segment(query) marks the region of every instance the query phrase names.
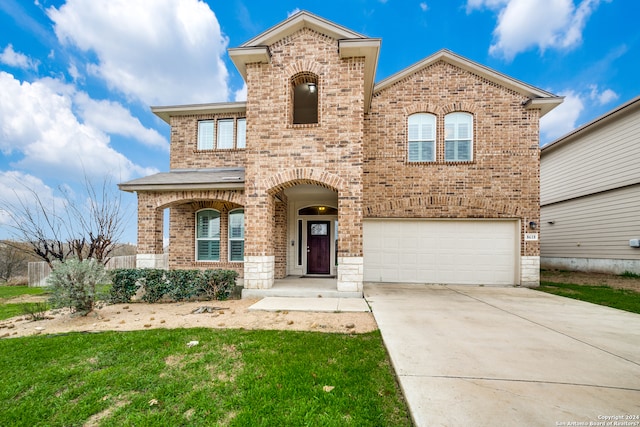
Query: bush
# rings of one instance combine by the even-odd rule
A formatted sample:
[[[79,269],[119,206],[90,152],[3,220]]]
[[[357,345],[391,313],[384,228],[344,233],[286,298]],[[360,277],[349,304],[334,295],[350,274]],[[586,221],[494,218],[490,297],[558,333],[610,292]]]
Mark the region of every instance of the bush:
[[[200,288],[200,293],[207,297],[207,299],[220,300],[227,300],[235,288],[236,280],[238,274],[236,271],[230,270],[204,270],[200,277],[201,280],[199,288]]]
[[[196,270],[171,270],[166,272],[166,274],[168,285],[168,295],[172,300],[179,301],[187,300],[197,295],[199,290],[198,288],[200,271]]]
[[[98,295],[97,285],[105,283],[108,279],[102,264],[92,259],[81,261],[73,259],[68,259],[65,263],[54,262],[54,268],[47,280],[51,287],[52,293],[50,301],[53,307],[68,307],[74,312],[85,315],[92,311],[97,300],[101,299],[102,295]]]
[[[140,277],[144,291],[142,298],[145,302],[153,303],[158,301],[168,292],[170,288],[165,276],[165,270],[157,269],[141,269],[140,272]]]
[[[109,301],[112,303],[128,303],[140,287],[138,281],[140,277],[140,270],[136,269],[117,269],[111,270],[110,274],[112,282],[112,286],[110,292]]]
[[[238,273],[230,270],[175,270],[141,269],[117,269],[111,271],[112,285],[109,299],[110,303],[128,303],[141,286],[144,291],[142,301],[154,303],[165,297],[175,301],[182,301],[191,299],[195,297],[206,299],[223,300],[228,299],[235,289]]]

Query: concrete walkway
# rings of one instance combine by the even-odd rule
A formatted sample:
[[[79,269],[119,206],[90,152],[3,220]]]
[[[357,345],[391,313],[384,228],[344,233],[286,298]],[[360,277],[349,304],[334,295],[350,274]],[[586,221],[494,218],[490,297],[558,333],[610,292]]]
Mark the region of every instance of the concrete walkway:
[[[640,425],[640,404],[640,315],[520,288],[462,287],[430,285],[366,284],[364,292],[380,329],[416,425],[421,426],[499,426]]]

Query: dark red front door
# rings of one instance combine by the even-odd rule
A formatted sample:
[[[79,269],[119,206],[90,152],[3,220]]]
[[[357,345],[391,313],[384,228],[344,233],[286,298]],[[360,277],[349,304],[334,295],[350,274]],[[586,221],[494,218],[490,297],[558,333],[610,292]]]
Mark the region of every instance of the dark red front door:
[[[307,274],[330,274],[330,221],[308,221],[307,246]]]

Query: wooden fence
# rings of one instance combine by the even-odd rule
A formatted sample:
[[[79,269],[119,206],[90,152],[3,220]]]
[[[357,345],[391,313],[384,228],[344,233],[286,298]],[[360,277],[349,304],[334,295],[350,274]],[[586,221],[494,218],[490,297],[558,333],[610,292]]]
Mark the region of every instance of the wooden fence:
[[[50,268],[46,262],[28,262],[28,283],[30,287],[38,287],[47,286],[46,279],[51,272]],[[136,268],[136,255],[131,255],[129,256],[119,256],[111,258],[105,266],[106,270],[124,268]],[[165,254],[165,266],[167,263],[167,258]]]

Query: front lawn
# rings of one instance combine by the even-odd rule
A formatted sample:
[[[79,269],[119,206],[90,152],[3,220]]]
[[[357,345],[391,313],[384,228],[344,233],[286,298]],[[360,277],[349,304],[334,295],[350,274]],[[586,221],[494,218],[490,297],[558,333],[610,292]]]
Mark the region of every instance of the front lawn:
[[[358,335],[326,334],[311,332],[189,329],[165,330],[158,329],[133,332],[111,332],[96,334],[73,333],[64,335],[6,339],[0,341],[0,417],[3,425],[19,426],[122,425],[151,426],[187,425],[192,426],[232,425],[243,426],[356,426],[410,426],[410,417],[395,379],[379,332]],[[198,341],[198,345],[186,346],[190,341]]]
[[[640,293],[632,290],[624,289],[615,289],[608,286],[589,285],[585,285],[566,283],[559,283],[542,281],[538,290],[553,294],[576,299],[623,310],[635,313],[640,313]]]
[[[23,295],[39,295],[44,294],[48,289],[40,287],[16,286],[0,286],[0,299],[6,299],[15,297]]]

